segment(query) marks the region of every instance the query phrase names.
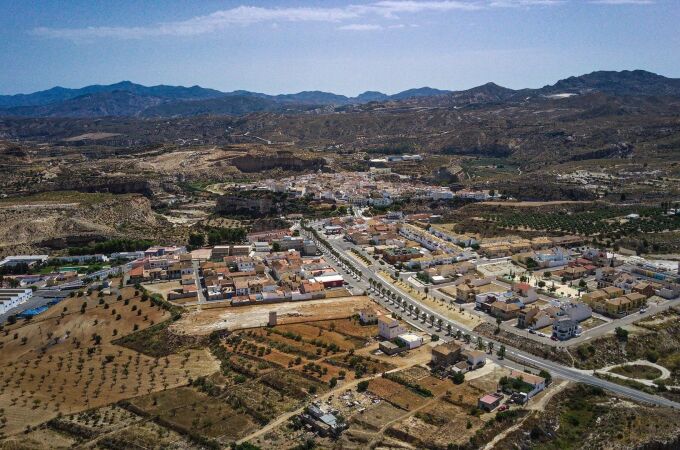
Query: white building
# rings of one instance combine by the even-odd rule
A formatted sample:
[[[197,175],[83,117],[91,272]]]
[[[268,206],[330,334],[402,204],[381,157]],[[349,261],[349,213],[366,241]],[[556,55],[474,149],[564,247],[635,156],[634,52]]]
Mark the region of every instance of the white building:
[[[402,342],[406,345],[408,349],[414,349],[420,347],[423,343],[423,339],[422,337],[412,333],[405,333],[397,336],[397,339]]]
[[[553,336],[562,341],[570,339],[576,336],[581,333],[581,328],[578,323],[578,322],[572,319],[567,316],[564,316],[557,319],[553,324]]]
[[[577,322],[580,322],[589,318],[592,316],[592,309],[587,305],[583,303],[577,302],[573,302],[561,305],[561,309],[564,315]]]
[[[255,271],[255,268],[256,262],[253,258],[247,257],[237,258],[236,264],[239,272],[251,272]]]
[[[0,267],[7,266],[15,266],[21,264],[25,264],[31,266],[37,263],[42,263],[48,260],[48,255],[16,255],[12,256],[8,256],[1,260],[0,261]]]
[[[30,299],[33,295],[33,289],[0,289],[0,314],[3,314],[12,309],[24,303]]]

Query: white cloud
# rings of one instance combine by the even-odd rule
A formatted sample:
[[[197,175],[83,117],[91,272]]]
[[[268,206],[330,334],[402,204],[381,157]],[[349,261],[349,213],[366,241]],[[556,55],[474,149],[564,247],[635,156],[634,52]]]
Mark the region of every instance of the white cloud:
[[[372,16],[392,19],[429,12],[472,11],[496,7],[554,5],[563,0],[434,0],[426,1],[404,0],[379,0],[371,3],[338,7],[286,7],[274,8],[247,6],[243,5],[182,21],[153,24],[148,26],[130,27],[107,26],[76,28],[61,28],[41,27],[33,29],[32,33],[43,37],[76,40],[90,40],[98,38],[137,39],[162,36],[192,36],[215,33],[232,26],[242,26],[262,23],[273,24],[307,22],[336,23],[352,21]],[[364,30],[386,28],[382,25],[372,24],[349,23],[336,28],[343,30]],[[602,0],[615,2],[628,1],[650,1],[648,0]]]
[[[502,8],[521,7],[545,6],[549,6],[558,5],[564,3],[564,0],[494,0],[489,3],[489,7],[498,7]]]
[[[381,25],[373,24],[356,24],[350,24],[338,27],[337,29],[345,31],[372,31],[384,29]]]
[[[591,0],[590,3],[603,5],[650,5],[656,2],[653,0]]]

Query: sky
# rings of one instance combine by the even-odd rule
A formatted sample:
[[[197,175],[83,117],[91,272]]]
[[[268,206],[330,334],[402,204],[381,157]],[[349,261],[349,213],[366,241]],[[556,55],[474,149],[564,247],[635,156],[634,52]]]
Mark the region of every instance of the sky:
[[[27,93],[56,86],[76,88],[91,84],[107,84],[128,80],[142,84],[199,85],[225,91],[242,89],[273,94],[318,89],[352,96],[371,89],[391,94],[414,87],[428,86],[461,91],[491,81],[510,88],[541,87],[566,77],[601,70],[643,69],[680,79],[680,0],[357,0],[353,1],[319,0],[276,1],[258,0],[39,0],[0,0],[0,94]]]

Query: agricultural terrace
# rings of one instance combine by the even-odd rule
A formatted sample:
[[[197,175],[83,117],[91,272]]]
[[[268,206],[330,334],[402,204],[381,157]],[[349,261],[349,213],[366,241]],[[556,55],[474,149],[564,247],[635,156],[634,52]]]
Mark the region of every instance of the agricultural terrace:
[[[144,331],[171,319],[171,313],[134,288],[123,288],[119,294],[106,295],[94,292],[74,294],[35,319],[4,326],[0,335],[0,404],[6,405],[1,431],[9,435],[51,419],[61,414],[70,414],[116,402],[120,400],[186,384],[189,379],[213,373],[219,366],[205,349],[188,349],[181,354],[169,354],[162,358],[150,356],[116,344],[117,339]]]
[[[655,233],[680,230],[680,215],[670,216],[666,214],[668,207],[643,207],[639,206],[621,207],[615,207],[600,203],[571,205],[567,208],[557,208],[552,211],[547,212],[543,210],[529,212],[525,209],[519,211],[512,208],[499,207],[482,214],[482,217],[501,228],[516,230],[531,230],[568,233],[586,235],[598,235],[603,237],[618,238],[629,236],[634,236],[640,233]],[[625,217],[630,214],[638,214],[640,219],[629,219]]]

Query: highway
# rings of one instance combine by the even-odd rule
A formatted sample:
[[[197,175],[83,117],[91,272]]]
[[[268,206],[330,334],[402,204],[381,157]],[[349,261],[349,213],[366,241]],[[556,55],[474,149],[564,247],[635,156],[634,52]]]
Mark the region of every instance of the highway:
[[[367,267],[352,254],[332,240],[327,240],[328,244],[345,259],[351,262],[360,272],[360,277],[356,278],[351,276],[351,269],[344,266],[341,261],[334,257],[324,243],[315,239],[313,235],[305,231],[305,234],[316,242],[318,248],[322,250],[331,264],[338,267],[346,274],[350,274],[347,278],[351,285],[358,290],[368,292],[372,298],[387,309],[400,315],[403,320],[415,328],[432,334],[439,327],[430,325],[424,320],[412,316],[389,295],[383,296],[380,290],[384,288],[419,309],[421,313],[433,318],[436,324],[440,319],[444,329],[451,324],[452,333],[460,332],[471,336],[472,342],[477,342],[480,337],[485,347],[490,341],[496,350],[504,345],[506,350],[506,357],[519,363],[546,370],[555,377],[599,387],[634,400],[660,406],[680,408],[680,404],[665,398],[640,391],[599,378],[587,372],[565,366],[555,362],[544,359],[474,333],[463,325],[431,309],[378,273],[371,268]],[[517,368],[506,359],[492,358],[501,365]],[[379,289],[374,288],[368,283],[371,279],[381,284]],[[449,336],[442,336],[444,341],[453,339]]]

